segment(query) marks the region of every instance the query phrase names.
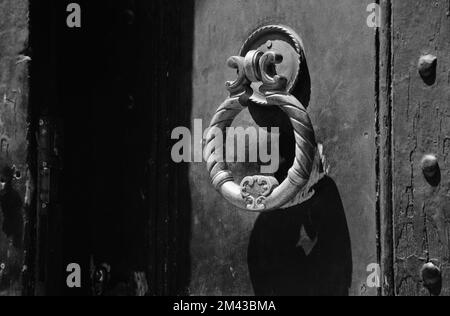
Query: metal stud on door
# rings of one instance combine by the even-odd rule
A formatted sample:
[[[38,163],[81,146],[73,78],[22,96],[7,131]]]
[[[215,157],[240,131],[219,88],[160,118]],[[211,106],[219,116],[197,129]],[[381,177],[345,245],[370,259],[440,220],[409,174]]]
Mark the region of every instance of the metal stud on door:
[[[213,186],[233,205],[244,210],[260,212],[282,209],[293,205],[299,201],[298,197],[309,182],[313,168],[317,159],[317,147],[314,130],[309,116],[306,109],[296,97],[291,94],[297,82],[301,64],[304,58],[303,45],[299,36],[287,26],[269,25],[259,29],[250,36],[242,48],[239,56],[230,57],[227,65],[237,70],[238,78],[233,82],[228,82],[226,86],[231,95],[220,105],[213,118],[205,141],[206,145],[204,153]],[[240,185],[235,183],[233,175],[217,147],[216,138],[220,135],[226,135],[227,130],[241,111],[245,109],[250,103],[263,107],[268,106],[278,106],[289,118],[294,132],[296,143],[294,163],[290,169],[287,178],[280,184],[274,177],[257,175],[244,178]]]

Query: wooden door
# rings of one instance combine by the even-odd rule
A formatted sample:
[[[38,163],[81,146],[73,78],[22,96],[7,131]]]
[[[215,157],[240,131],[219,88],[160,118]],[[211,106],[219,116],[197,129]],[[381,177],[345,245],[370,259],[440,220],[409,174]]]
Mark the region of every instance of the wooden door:
[[[0,167],[2,187],[0,193],[0,294],[133,295],[425,295],[449,295],[450,147],[450,41],[450,5],[448,0],[332,0],[201,0],[109,1],[104,3],[78,0],[83,12],[83,26],[79,29],[66,28],[67,1],[30,2],[32,60],[29,103],[27,77],[28,1],[0,0]],[[176,164],[171,158],[172,131],[178,127],[196,128],[194,121],[206,128],[220,103],[228,96],[224,82],[235,79],[235,71],[225,66],[228,58],[237,54],[245,41],[258,27],[284,24],[302,37],[306,58],[295,95],[306,106],[323,152],[327,174],[315,188],[315,195],[301,205],[264,214],[249,213],[231,206],[212,186],[205,163]],[[272,108],[252,108],[240,114],[234,125],[243,127],[261,125],[281,127],[280,154],[287,161],[292,160],[293,133],[285,117]],[[82,288],[67,288],[66,266],[77,262],[83,271]],[[237,181],[256,172],[251,164],[233,164]]]
[[[197,0],[195,4],[192,120],[200,118],[206,128],[218,106],[228,95],[223,83],[234,78],[233,72],[226,67],[227,58],[238,54],[240,48],[249,35],[259,27],[270,24],[286,25],[296,31],[303,39],[310,76],[311,93],[302,99],[308,107],[319,142],[324,145],[324,151],[330,167],[328,176],[321,184],[312,200],[292,209],[257,215],[238,210],[227,203],[212,187],[204,164],[192,164],[190,170],[192,201],[191,277],[190,294],[203,295],[377,295],[377,288],[367,282],[370,268],[377,264],[377,152],[376,69],[376,30],[368,26],[367,1],[353,0],[330,1],[326,0],[255,0],[243,1]],[[308,256],[300,246],[302,228],[309,226],[317,233],[318,243]],[[256,125],[248,110],[237,121],[241,126]],[[251,169],[240,166],[241,174],[251,175]],[[308,79],[301,87],[308,91]]]
[[[429,291],[424,288],[420,271],[425,263],[431,262],[442,271],[442,295],[450,295],[449,268],[450,170],[450,53],[450,5],[448,1],[404,1],[392,1],[390,19],[392,34],[392,107],[393,197],[393,227],[392,262],[395,268],[395,288],[390,292],[400,295],[429,295]],[[437,165],[425,175],[422,169],[423,159],[428,155],[432,155],[431,159],[437,159]],[[431,290],[433,294],[438,294],[440,290],[439,282],[435,282],[437,288]],[[419,67],[419,60],[425,55],[424,64]]]
[[[31,222],[33,218],[32,196],[33,184],[32,180],[33,168],[29,163],[28,150],[30,149],[28,135],[28,98],[29,92],[27,79],[29,58],[26,50],[29,32],[27,23],[28,1],[0,1],[0,136],[0,259],[0,295],[19,295],[29,293],[32,257],[32,253],[26,251],[31,244],[32,230]]]

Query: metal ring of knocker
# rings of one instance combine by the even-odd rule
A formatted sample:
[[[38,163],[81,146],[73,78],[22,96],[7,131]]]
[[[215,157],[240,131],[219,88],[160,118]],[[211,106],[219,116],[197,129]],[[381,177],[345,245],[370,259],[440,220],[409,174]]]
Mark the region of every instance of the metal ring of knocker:
[[[243,50],[240,56],[231,57],[228,61],[228,66],[237,70],[238,78],[233,82],[226,83],[230,95],[215,113],[205,140],[206,145],[204,153],[213,186],[233,205],[244,210],[260,212],[286,208],[292,205],[308,183],[316,157],[317,149],[314,130],[309,116],[305,108],[296,97],[290,94],[295,84],[298,74],[289,78],[277,74],[276,66],[283,62],[283,55],[269,48],[266,52],[258,49],[247,51]],[[240,112],[246,108],[249,102],[263,106],[278,106],[289,118],[294,131],[296,143],[294,164],[289,171],[286,179],[280,184],[274,177],[264,176],[256,176],[246,177],[240,185],[236,184],[233,176],[220,152],[216,151],[216,138],[220,135],[224,135]],[[275,31],[283,36],[287,35],[292,47],[299,53],[298,66],[300,65],[303,50],[298,36],[290,29],[279,26],[267,26],[256,31],[244,45],[250,47],[249,43],[252,39],[261,41],[265,35],[272,35]],[[254,90],[251,85],[257,83],[262,83],[259,92]],[[257,191],[256,197],[250,193]]]

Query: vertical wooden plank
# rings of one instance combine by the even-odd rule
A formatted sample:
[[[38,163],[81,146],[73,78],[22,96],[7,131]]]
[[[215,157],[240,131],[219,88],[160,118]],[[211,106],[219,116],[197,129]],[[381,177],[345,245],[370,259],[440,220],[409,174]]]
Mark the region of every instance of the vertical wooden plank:
[[[393,103],[394,163],[394,205],[396,289],[397,295],[430,295],[422,285],[420,271],[425,262],[431,261],[442,268],[444,277],[442,294],[450,295],[449,256],[450,188],[450,106],[450,19],[449,4],[447,0],[423,1],[398,0],[393,2]],[[440,180],[426,181],[421,169],[421,161],[425,154],[433,154],[438,157],[440,168]],[[420,57],[430,53],[438,58],[436,72],[427,77],[422,77],[418,71],[418,62]]]
[[[392,18],[392,5],[391,0],[383,0],[379,2],[380,8],[380,19],[381,25],[377,33],[377,50],[378,58],[377,81],[377,95],[378,113],[376,125],[377,133],[378,158],[377,169],[378,178],[377,183],[379,195],[378,196],[377,208],[379,213],[379,226],[378,230],[379,238],[379,257],[382,268],[382,285],[380,294],[393,296],[395,291],[394,276],[393,245],[393,226],[392,173],[392,32],[391,28]]]
[[[55,13],[56,9],[51,2],[45,2],[30,1],[30,27],[33,31],[30,37],[30,46],[34,47],[30,72],[30,123],[29,127],[30,141],[29,160],[33,175],[36,179],[36,194],[33,199],[32,226],[30,234],[30,248],[27,253],[29,264],[29,268],[33,276],[33,286],[29,290],[29,294],[38,295],[46,295],[51,288],[54,294],[58,287],[57,280],[61,277],[61,273],[48,273],[60,269],[60,263],[56,258],[60,259],[61,247],[57,250],[55,246],[62,238],[55,238],[49,234],[52,229],[62,229],[61,220],[52,227],[52,221],[60,215],[59,211],[53,211],[57,206],[55,195],[54,185],[58,175],[57,170],[53,140],[56,139],[56,123],[52,115],[57,103],[56,83],[54,72],[56,61],[56,42]]]
[[[28,36],[28,0],[0,0],[0,170],[1,174],[0,213],[0,295],[22,295],[22,277],[28,269],[24,262],[26,253],[24,244],[25,228],[29,221],[28,213],[31,201],[31,180],[27,162],[28,148],[27,132],[28,114],[28,65],[29,59],[26,55]]]
[[[150,294],[155,295],[159,294],[158,279],[158,269],[157,262],[158,258],[157,223],[157,203],[158,193],[156,192],[154,179],[157,179],[158,161],[157,141],[158,137],[158,106],[158,102],[155,91],[158,91],[159,81],[154,79],[158,76],[157,62],[149,71],[144,73],[142,77],[151,83],[151,88],[147,90],[146,96],[150,101],[151,126],[149,130],[151,135],[150,156],[147,163],[148,167],[147,182],[149,195],[147,204],[149,215],[149,223],[148,227],[149,233],[149,281],[149,288]],[[159,6],[157,1],[152,1],[145,16],[147,20],[152,16],[158,16],[158,10]],[[151,24],[154,31],[154,37],[159,39],[158,19],[154,19],[155,22]],[[150,48],[152,51],[157,52],[156,41],[151,41]],[[157,54],[156,58],[160,58]]]
[[[188,126],[191,109],[192,81],[191,75],[192,67],[193,1],[189,0],[184,2],[158,0],[150,2],[135,2],[139,9],[139,40],[148,43],[141,46],[139,59],[141,67],[138,72],[141,79],[138,90],[139,98],[145,108],[146,117],[141,118],[141,131],[145,133],[148,150],[143,158],[147,159],[146,182],[148,186],[145,190],[148,194],[146,209],[149,213],[148,232],[149,244],[148,267],[149,295],[177,295],[186,294],[189,271],[189,254],[190,200],[190,189],[187,183],[187,164],[174,164],[171,155],[171,149],[174,143],[171,139],[172,129],[181,126]]]

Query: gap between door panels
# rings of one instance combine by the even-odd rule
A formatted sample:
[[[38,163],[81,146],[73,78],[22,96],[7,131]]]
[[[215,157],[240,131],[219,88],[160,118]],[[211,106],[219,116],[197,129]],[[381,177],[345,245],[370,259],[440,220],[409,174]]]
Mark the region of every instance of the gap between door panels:
[[[376,123],[375,121],[377,154],[376,157],[376,180],[377,201],[376,205],[377,227],[377,251],[378,261],[381,267],[380,282],[381,286],[378,293],[381,296],[395,296],[394,249],[394,223],[393,200],[393,117],[392,95],[393,89],[392,83],[393,63],[392,51],[393,49],[392,30],[393,19],[392,10],[392,0],[376,0],[380,8],[381,24],[376,30],[375,36],[376,62],[375,89],[376,103]]]

